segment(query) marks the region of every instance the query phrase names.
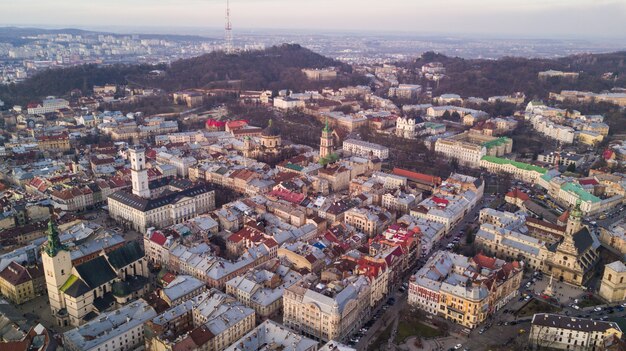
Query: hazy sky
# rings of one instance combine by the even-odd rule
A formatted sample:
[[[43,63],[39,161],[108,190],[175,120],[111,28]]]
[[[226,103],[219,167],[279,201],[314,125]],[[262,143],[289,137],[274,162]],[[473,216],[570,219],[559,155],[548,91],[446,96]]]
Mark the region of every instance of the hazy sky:
[[[506,35],[544,37],[626,38],[626,0],[231,0],[233,30],[256,28],[375,31],[424,33],[475,34]],[[0,25],[65,26],[88,28],[107,26],[122,26],[127,28],[168,27],[223,27],[226,0],[0,0]]]

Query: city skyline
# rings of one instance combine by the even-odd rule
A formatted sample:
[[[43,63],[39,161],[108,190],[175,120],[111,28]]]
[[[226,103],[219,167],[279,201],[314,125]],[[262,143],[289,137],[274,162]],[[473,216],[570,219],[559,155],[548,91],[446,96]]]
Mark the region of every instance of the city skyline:
[[[233,29],[238,30],[263,30],[274,29],[325,32],[333,31],[374,32],[433,35],[434,34],[485,36],[503,36],[549,38],[584,38],[613,39],[623,37],[626,32],[626,3],[613,0],[583,0],[567,1],[559,0],[543,1],[533,0],[517,3],[489,0],[474,1],[470,6],[466,1],[457,0],[435,1],[431,0],[416,2],[401,0],[387,1],[385,10],[374,6],[371,1],[342,0],[337,3],[327,0],[294,4],[283,0],[240,0],[231,2]],[[107,28],[134,28],[135,31],[172,32],[183,34],[197,34],[223,28],[226,2],[219,0],[181,0],[135,1],[131,4],[118,0],[97,4],[68,0],[52,3],[41,0],[28,0],[21,3],[19,7],[6,4],[0,5],[0,25],[63,27],[74,27],[103,30]],[[572,23],[586,23],[572,27]]]

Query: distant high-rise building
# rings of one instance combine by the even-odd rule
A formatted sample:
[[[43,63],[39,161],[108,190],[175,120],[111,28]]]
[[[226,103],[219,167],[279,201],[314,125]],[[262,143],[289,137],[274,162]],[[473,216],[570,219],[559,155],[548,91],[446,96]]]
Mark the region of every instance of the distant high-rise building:
[[[232,33],[232,24],[230,18],[230,13],[229,0],[227,0],[226,18],[225,29],[225,51],[228,53],[232,53],[233,49],[233,45],[232,40],[233,42]]]

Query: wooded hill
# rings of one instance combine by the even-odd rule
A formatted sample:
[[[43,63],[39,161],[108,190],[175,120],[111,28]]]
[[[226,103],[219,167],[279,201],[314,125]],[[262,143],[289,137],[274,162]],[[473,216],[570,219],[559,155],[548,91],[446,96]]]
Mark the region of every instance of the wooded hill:
[[[436,61],[442,62],[446,68],[446,74],[450,77],[441,81],[438,86],[434,83],[409,77],[404,77],[414,83],[429,84],[433,87],[433,96],[445,93],[455,93],[465,97],[473,96],[485,98],[491,96],[508,94],[520,91],[525,93],[530,98],[546,99],[550,92],[559,92],[563,90],[577,90],[598,92],[616,87],[626,87],[626,52],[621,52],[602,54],[584,54],[564,57],[556,59],[531,59],[515,57],[506,57],[496,60],[472,59],[464,59],[456,57],[450,57],[430,52],[426,52],[416,61],[399,63],[402,66],[419,70],[423,64]],[[538,78],[538,73],[549,69],[574,72],[580,72],[579,78],[575,80],[552,78],[543,81]],[[607,80],[602,78],[603,74],[608,72],[614,73],[614,79]]]

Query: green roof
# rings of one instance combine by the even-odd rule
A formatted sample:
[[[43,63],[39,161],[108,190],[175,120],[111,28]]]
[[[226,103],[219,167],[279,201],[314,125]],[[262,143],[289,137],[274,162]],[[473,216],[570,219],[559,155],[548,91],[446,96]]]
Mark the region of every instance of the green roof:
[[[83,279],[89,288],[94,289],[102,285],[111,281],[116,277],[116,273],[114,272],[104,256],[99,256],[96,258],[74,267],[82,280]]]
[[[111,266],[117,269],[120,269],[144,257],[144,252],[136,241],[132,241],[116,249],[108,254],[108,260]]]
[[[488,149],[502,145],[507,143],[511,140],[509,138],[505,137],[499,137],[499,138],[482,143],[482,146],[486,147]]]
[[[564,190],[568,192],[573,193],[582,201],[595,203],[601,201],[601,199],[583,189],[579,184],[569,182],[564,184],[560,187]]]
[[[429,122],[425,122],[424,125],[425,128],[440,128],[444,127],[445,129],[445,125],[440,123]]]
[[[506,164],[510,164],[519,169],[530,171],[534,171],[542,174],[546,174],[547,170],[541,167],[525,163],[497,157],[493,156],[487,156],[482,156],[481,160],[485,160],[485,161],[502,165]]]
[[[67,280],[61,287],[60,290],[63,292],[65,292],[74,282],[78,280],[78,277],[72,274]]]
[[[285,166],[286,168],[291,169],[297,171],[301,171],[305,168],[304,167],[291,163],[287,163]]]

